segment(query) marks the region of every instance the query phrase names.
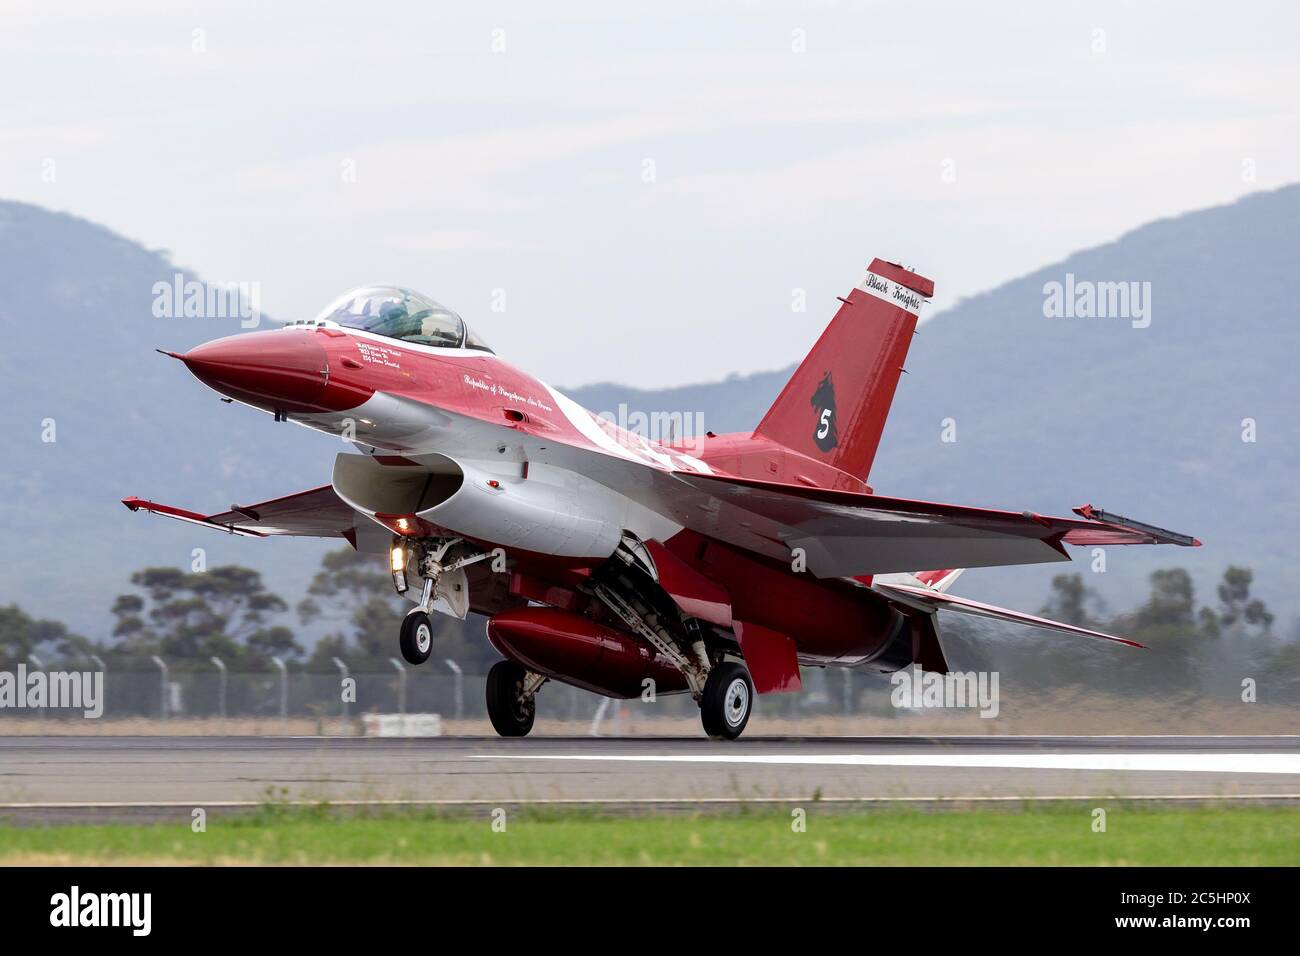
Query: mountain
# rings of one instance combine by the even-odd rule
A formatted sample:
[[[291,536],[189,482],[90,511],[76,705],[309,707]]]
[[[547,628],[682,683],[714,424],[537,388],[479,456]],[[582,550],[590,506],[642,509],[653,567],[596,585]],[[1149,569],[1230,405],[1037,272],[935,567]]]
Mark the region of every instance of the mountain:
[[[204,548],[207,566],[236,562],[263,569],[271,585],[287,594],[300,594],[326,547],[318,541],[283,540],[271,548],[247,547],[250,542],[179,523],[129,513],[119,502],[130,493],[199,509],[257,500],[322,483],[338,447],[295,425],[276,425],[237,406],[223,404],[178,362],[156,353],[154,347],[183,351],[204,340],[239,331],[239,319],[154,318],[154,282],[172,283],[179,270],[167,257],[86,221],[11,201],[0,205],[0,381],[9,428],[0,464],[0,495],[8,504],[0,520],[0,605],[15,601],[32,613],[61,620],[90,637],[107,636],[113,597],[127,589],[130,572],[147,565],[192,566],[194,548]]]
[[[1150,224],[960,303],[925,322],[915,340],[870,482],[879,493],[1058,514],[1084,502],[1199,536],[1205,548],[1110,548],[1104,574],[1092,574],[1086,550],[1075,564],[1115,611],[1142,600],[1149,570],[1174,564],[1192,569],[1205,602],[1225,564],[1246,564],[1289,634],[1300,566],[1292,539],[1299,522],[1300,392],[1292,367],[1300,353],[1300,329],[1293,315],[1300,288],[1293,257],[1300,244],[1300,185]],[[316,434],[223,404],[154,347],[178,350],[239,330],[238,319],[154,318],[154,285],[184,273],[165,256],[81,219],[18,203],[0,203],[0,387],[9,427],[0,461],[0,598],[99,638],[109,627],[108,609],[134,569],[151,564],[190,565],[193,548],[205,548],[207,565],[237,561],[260,569],[291,600],[301,594],[328,544],[300,540],[251,541],[127,512],[118,501],[129,493],[196,508],[248,502],[321,483],[340,447]],[[658,392],[603,384],[568,390],[573,398],[592,410],[702,413],[705,427],[719,432],[753,428],[794,368]],[[1044,286],[1072,282],[1150,282],[1150,319],[1046,317]],[[959,584],[960,593],[1032,610],[1041,604],[1060,565],[971,571]],[[820,328],[834,312],[834,301],[799,318]],[[942,441],[945,419],[954,420],[956,441]],[[1255,422],[1256,441],[1241,441],[1247,418]],[[917,268],[942,283],[941,263]]]

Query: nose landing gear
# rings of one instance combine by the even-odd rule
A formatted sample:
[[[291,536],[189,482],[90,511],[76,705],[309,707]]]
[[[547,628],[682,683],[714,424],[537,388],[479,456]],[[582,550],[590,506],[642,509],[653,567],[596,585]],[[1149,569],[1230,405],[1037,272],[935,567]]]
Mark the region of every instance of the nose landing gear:
[[[466,567],[494,557],[494,552],[473,552],[460,539],[404,538],[396,535],[389,549],[394,587],[400,595],[408,590],[408,573],[417,575],[422,584],[419,602],[402,621],[399,637],[399,647],[404,660],[418,666],[428,660],[432,650],[433,627],[431,621],[431,612],[436,610],[464,620],[470,609],[470,595]]]
[[[433,628],[430,614],[436,582],[431,578],[425,578],[420,603],[404,617],[400,627],[399,646],[403,658],[412,665],[419,665],[428,660],[432,649]]]

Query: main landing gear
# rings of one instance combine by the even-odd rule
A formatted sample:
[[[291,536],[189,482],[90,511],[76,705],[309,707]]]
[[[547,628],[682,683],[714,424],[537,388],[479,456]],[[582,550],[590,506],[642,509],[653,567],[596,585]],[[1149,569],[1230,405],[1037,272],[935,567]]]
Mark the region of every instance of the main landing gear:
[[[533,727],[536,710],[535,693],[547,679],[543,676],[529,671],[512,661],[503,660],[494,664],[487,675],[486,688],[486,700],[490,723],[501,737],[522,737],[527,735]]]
[[[727,661],[711,667],[700,699],[701,719],[704,730],[712,738],[736,739],[743,731],[752,713],[754,696],[754,687],[746,667],[739,662]]]
[[[700,707],[702,727],[711,738],[735,739],[744,731],[752,712],[755,695],[753,683],[743,662],[725,660],[719,650],[710,653],[702,630],[697,622],[677,619],[664,613],[647,594],[646,580],[654,562],[638,548],[639,543],[626,538],[616,555],[626,567],[626,572],[592,583],[592,593],[620,618],[627,628],[638,635],[681,673],[692,696]]]

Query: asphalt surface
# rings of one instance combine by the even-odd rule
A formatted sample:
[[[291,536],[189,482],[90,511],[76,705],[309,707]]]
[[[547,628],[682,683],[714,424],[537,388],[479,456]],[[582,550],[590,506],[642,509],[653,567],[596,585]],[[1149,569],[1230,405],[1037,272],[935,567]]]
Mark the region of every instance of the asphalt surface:
[[[979,737],[746,738],[728,743],[678,738],[452,738],[402,739],[252,737],[0,737],[0,821],[26,822],[187,817],[194,807],[234,813],[266,802],[401,803],[472,807],[548,802],[598,804],[626,810],[730,805],[739,801],[792,803],[819,800],[848,805],[864,802],[970,803],[1060,798],[1239,799],[1300,802],[1300,737]]]

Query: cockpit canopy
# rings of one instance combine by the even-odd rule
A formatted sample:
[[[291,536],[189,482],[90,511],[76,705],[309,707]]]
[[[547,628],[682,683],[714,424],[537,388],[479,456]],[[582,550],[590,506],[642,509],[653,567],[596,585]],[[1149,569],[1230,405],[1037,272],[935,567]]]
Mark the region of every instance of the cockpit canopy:
[[[472,332],[460,316],[432,300],[410,290],[397,287],[372,286],[354,290],[338,299],[317,316],[315,322],[330,321],[341,326],[365,331],[420,345],[450,348],[464,348],[492,352],[485,342]]]

